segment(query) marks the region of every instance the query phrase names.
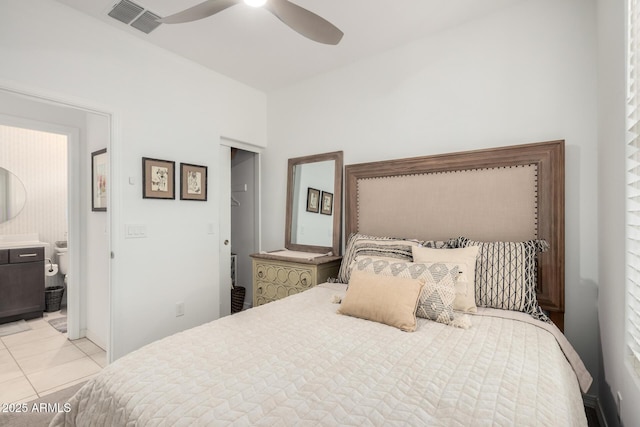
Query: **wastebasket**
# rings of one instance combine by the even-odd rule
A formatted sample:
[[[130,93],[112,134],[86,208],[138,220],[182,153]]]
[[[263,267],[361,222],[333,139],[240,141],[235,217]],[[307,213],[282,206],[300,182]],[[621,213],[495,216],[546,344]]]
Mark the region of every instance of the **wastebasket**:
[[[243,308],[246,289],[240,286],[235,286],[231,291],[231,313],[236,313],[242,311]]]
[[[50,312],[59,311],[64,291],[64,286],[53,286],[45,288],[45,312]]]

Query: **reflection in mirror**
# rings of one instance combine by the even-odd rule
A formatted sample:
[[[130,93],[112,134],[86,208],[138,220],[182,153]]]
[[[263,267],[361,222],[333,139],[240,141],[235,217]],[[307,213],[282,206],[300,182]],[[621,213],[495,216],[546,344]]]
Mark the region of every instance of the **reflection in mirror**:
[[[291,234],[291,243],[296,244],[331,247],[333,243],[333,211],[328,194],[333,195],[334,189],[335,159],[320,162],[310,163],[293,166],[293,196]],[[319,194],[313,191],[307,189],[318,190]]]
[[[26,190],[19,178],[6,169],[0,167],[0,223],[5,222],[15,217],[20,213],[24,206],[26,201]]]
[[[341,199],[343,156],[342,151],[289,159],[288,172],[287,215],[286,219],[285,244],[287,249],[306,252],[325,253],[331,252],[335,255],[339,255],[340,251],[341,222]]]

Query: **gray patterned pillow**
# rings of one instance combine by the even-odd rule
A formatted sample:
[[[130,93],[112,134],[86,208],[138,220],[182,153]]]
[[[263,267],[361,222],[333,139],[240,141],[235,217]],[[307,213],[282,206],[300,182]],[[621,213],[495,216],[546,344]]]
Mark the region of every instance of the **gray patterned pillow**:
[[[521,242],[480,242],[461,237],[456,240],[456,247],[479,246],[475,275],[476,287],[476,305],[481,306],[525,312],[540,320],[550,321],[538,304],[536,295],[537,279],[536,257],[538,252],[542,252],[548,249],[547,241],[540,240],[532,240]]]
[[[421,246],[433,248],[452,248],[451,241],[422,241],[411,239],[401,239],[385,237],[378,237],[356,233],[352,233],[348,239],[337,279],[338,283],[348,283],[352,265],[353,262],[357,256],[373,256],[406,261],[411,261],[413,260],[411,247],[415,246]]]
[[[453,304],[455,297],[455,283],[460,271],[457,264],[445,263],[418,263],[390,260],[378,257],[359,256],[353,261],[353,270],[367,272],[385,276],[399,277],[425,280],[425,285],[419,299],[416,315],[448,325],[454,319]]]
[[[413,240],[408,240],[396,239],[385,237],[377,237],[354,233],[349,237],[338,275],[338,282],[343,283],[348,283],[351,271],[352,264],[356,257],[364,255],[382,257],[407,261],[412,261],[412,246],[418,246],[420,242]]]
[[[445,324],[450,324],[454,319],[453,303],[456,296],[455,287],[447,284],[438,283],[434,283],[427,281],[422,289],[416,314],[417,316]]]

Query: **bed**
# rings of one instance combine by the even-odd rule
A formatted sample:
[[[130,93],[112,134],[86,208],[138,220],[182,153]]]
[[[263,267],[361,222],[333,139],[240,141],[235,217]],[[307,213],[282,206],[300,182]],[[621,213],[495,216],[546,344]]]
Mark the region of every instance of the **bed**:
[[[564,142],[558,141],[487,150],[346,166],[346,235],[350,236],[340,274],[352,274],[347,283],[326,283],[299,294],[208,323],[152,343],[114,362],[76,393],[70,401],[71,411],[55,416],[52,426],[111,425],[434,425],[453,426],[480,425],[541,425],[586,426],[581,393],[589,388],[592,378],[561,332],[564,312],[564,189]],[[364,270],[384,264],[394,271],[398,263],[413,266],[422,264],[393,257],[380,257],[362,242],[367,242],[388,254],[400,246],[422,256],[432,250],[458,250],[436,246],[486,241],[544,240],[546,252],[535,253],[535,263],[527,274],[535,276],[536,319],[529,309],[498,309],[491,298],[476,307],[434,320],[414,316],[413,332],[358,317],[336,313],[362,301],[354,293],[372,276]],[[407,279],[407,287],[393,288],[391,296],[412,293],[423,298],[424,279]],[[470,324],[453,325],[454,317],[467,320]],[[505,197],[518,209],[504,209]],[[462,270],[457,263],[451,271],[462,277]],[[382,283],[401,277],[375,278]],[[478,200],[490,206],[479,207]]]

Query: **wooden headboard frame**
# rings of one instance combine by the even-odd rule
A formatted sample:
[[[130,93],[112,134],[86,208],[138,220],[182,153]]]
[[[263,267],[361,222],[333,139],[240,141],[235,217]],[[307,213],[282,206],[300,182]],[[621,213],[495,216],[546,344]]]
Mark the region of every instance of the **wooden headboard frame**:
[[[364,179],[405,176],[462,171],[468,171],[531,165],[537,166],[537,238],[546,240],[551,248],[538,256],[538,301],[542,308],[550,313],[550,317],[560,329],[564,330],[564,282],[565,278],[564,215],[564,141],[554,141],[438,155],[347,165],[345,169],[345,234],[347,238],[351,233],[360,232],[357,219],[366,212],[358,212],[359,207],[358,182]],[[431,189],[414,188],[415,197],[428,197]],[[397,235],[389,237],[408,237]]]

